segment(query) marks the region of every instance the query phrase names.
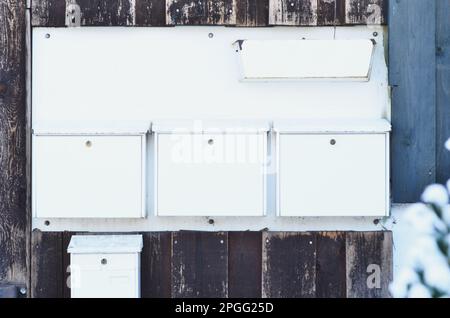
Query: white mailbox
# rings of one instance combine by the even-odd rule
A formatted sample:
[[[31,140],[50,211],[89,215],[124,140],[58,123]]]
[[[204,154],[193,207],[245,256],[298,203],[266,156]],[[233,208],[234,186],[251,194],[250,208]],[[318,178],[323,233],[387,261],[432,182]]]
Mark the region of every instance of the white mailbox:
[[[183,122],[158,122],[154,124],[156,157],[155,162],[155,209],[158,216],[261,216],[265,215],[266,199],[266,178],[267,134],[270,128],[269,123],[264,121],[259,122],[239,121],[228,122],[224,121],[187,121]]]
[[[387,216],[389,212],[389,138],[390,124],[385,120],[325,121],[279,121],[274,123],[274,129],[277,133],[277,152],[278,180],[277,184],[278,212],[279,216]]]
[[[86,123],[79,126],[67,123],[34,125],[33,133],[33,156],[32,160],[33,178],[33,209],[35,217],[56,218],[138,218],[145,217],[146,206],[145,199],[146,135],[150,127],[149,123],[135,123],[131,125],[117,124],[108,128],[98,124],[88,129]]]
[[[68,249],[70,256],[70,284],[72,298],[140,298],[140,255],[143,245],[142,235],[77,235],[72,237]]]

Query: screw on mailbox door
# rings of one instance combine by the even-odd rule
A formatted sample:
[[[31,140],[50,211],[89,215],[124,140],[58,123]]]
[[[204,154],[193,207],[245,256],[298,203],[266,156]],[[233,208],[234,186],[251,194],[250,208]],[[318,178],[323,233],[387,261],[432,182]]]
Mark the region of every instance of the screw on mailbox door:
[[[92,142],[89,140],[85,142],[86,147],[90,148],[91,146],[92,148]]]
[[[103,265],[106,265],[107,263],[107,259],[103,258],[101,261],[102,266]]]
[[[209,145],[213,145],[214,144],[214,140],[213,139],[209,139],[208,142]]]
[[[335,139],[331,139],[330,142],[330,144],[334,146],[335,144],[336,146],[336,140]]]

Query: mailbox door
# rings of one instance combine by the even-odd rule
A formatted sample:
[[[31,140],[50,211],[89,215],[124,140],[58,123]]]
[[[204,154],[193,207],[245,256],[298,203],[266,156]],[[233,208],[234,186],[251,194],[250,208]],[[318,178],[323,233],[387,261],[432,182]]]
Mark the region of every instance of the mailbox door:
[[[387,214],[387,202],[388,198],[387,181],[386,146],[387,134],[280,134],[278,141],[278,156],[279,176],[278,182],[279,212],[280,216],[383,216]]]
[[[91,217],[104,218],[133,218],[142,217],[144,212],[143,191],[143,157],[144,145],[142,136],[44,136],[40,135],[34,137],[34,199],[34,212],[36,217],[75,218],[87,218]]]
[[[157,134],[156,189],[157,193],[156,208],[157,214],[161,216],[260,216],[264,215],[265,203],[265,169],[264,164],[266,153],[267,133],[243,134],[222,134]]]

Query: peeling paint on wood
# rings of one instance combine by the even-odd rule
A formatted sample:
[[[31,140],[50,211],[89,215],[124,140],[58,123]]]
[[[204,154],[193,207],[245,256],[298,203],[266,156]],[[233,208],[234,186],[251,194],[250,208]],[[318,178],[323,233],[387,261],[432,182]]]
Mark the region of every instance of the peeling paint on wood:
[[[346,5],[345,9],[346,13],[346,24],[350,24],[354,25],[356,24],[371,25],[386,24],[387,8],[387,4],[388,0],[346,0]]]
[[[27,163],[26,142],[26,94],[25,90],[26,84],[25,76],[26,72],[26,40],[25,1],[3,0],[0,3],[0,281],[28,285],[29,281],[29,274],[27,266],[27,255],[29,238],[28,225],[26,161]]]
[[[263,270],[262,287],[262,295],[266,298],[310,298],[315,296],[316,266],[316,238],[313,233],[297,232],[265,232],[263,235],[263,253],[262,266]]]
[[[167,23],[174,25],[232,25],[236,24],[236,0],[204,0],[200,1],[188,0],[167,0],[166,3]]]
[[[137,26],[166,26],[166,13],[165,15],[166,5],[165,0],[135,0],[135,14],[136,16],[135,21]]]
[[[227,233],[219,232],[172,232],[172,297],[177,298],[190,298],[205,297],[222,298],[228,296],[228,237]]]
[[[255,27],[262,27],[268,25],[269,15],[269,0],[237,0],[236,9],[236,26]]]
[[[299,25],[306,26],[310,26],[317,25],[317,18],[318,0],[269,0],[269,25],[286,25],[295,26]]]
[[[317,15],[317,25],[322,26],[328,26],[337,24],[336,17],[336,11],[338,3],[342,2],[344,0],[318,0]]]
[[[351,232],[347,233],[346,246],[346,260],[347,294],[347,298],[385,298],[390,297],[388,287],[392,280],[393,254],[392,248],[393,244],[392,232],[384,231],[382,232]]]

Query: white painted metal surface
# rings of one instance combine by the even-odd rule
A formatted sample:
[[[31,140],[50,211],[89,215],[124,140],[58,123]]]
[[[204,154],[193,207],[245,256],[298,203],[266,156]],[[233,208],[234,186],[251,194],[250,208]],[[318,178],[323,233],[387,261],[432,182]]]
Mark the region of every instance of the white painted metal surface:
[[[158,216],[261,216],[265,215],[266,197],[266,181],[267,133],[269,129],[267,123],[263,123],[259,126],[252,125],[234,126],[227,127],[222,124],[212,125],[205,122],[201,127],[214,127],[212,131],[208,129],[198,127],[191,131],[187,130],[192,126],[183,127],[177,126],[173,128],[172,133],[163,133],[156,131],[155,151],[157,158],[155,162],[155,210]],[[155,125],[154,129],[167,131],[167,126]]]
[[[137,218],[145,216],[145,166],[146,150],[145,135],[106,136],[102,135],[33,135],[33,212],[35,217],[58,218]]]
[[[117,235],[99,236],[76,236],[75,234],[72,238],[68,248],[71,258],[70,271],[71,269],[71,298],[140,298],[140,253],[142,249],[143,243],[141,235],[131,235],[121,236]]]
[[[241,79],[253,81],[296,80],[330,80],[363,81],[369,81],[374,42],[370,40],[299,40],[244,40],[236,42],[235,47],[240,57]]]
[[[303,129],[299,125],[295,130],[291,124],[284,130],[283,125],[273,124],[278,133],[277,145],[278,169],[277,198],[278,212],[279,216],[387,216],[389,212],[389,182],[388,137],[389,125],[386,121],[384,126],[379,122],[375,121],[374,126],[364,133],[359,127],[355,133],[350,125],[344,133],[339,129],[342,125],[336,124],[329,128],[323,128],[324,133],[316,132],[311,125]]]

